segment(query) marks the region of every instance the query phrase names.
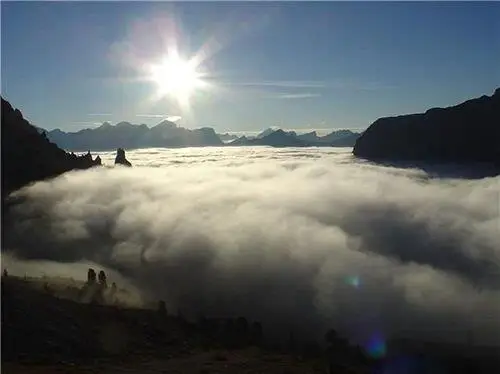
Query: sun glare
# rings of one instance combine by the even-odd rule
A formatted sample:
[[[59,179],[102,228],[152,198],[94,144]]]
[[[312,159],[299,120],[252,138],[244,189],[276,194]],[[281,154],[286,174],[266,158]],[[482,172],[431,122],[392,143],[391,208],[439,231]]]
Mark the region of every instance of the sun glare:
[[[194,59],[188,60],[183,60],[176,52],[164,57],[160,63],[151,66],[151,80],[157,84],[158,90],[158,94],[163,97],[168,95],[176,99],[181,104],[187,105],[190,97],[194,94],[197,89],[203,86],[202,76],[197,70],[197,65]]]

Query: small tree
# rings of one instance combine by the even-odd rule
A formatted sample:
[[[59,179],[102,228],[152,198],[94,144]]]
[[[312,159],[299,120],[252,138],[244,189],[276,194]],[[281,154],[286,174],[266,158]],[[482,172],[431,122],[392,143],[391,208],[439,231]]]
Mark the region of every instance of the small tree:
[[[239,339],[246,339],[248,335],[248,329],[249,331],[247,319],[243,317],[239,317],[236,321],[236,332],[237,334]]]
[[[91,268],[88,269],[87,278],[87,284],[91,285],[96,283],[96,278],[97,278],[95,270]]]
[[[338,340],[338,336],[337,332],[333,329],[329,329],[325,334],[325,341],[330,345],[334,345],[337,341]]]
[[[164,300],[159,300],[158,305],[158,313],[162,316],[166,316],[167,314],[166,304]]]
[[[259,345],[262,343],[263,334],[263,330],[262,326],[260,322],[256,321],[252,323],[251,330],[251,340],[252,344]]]
[[[98,277],[99,283],[102,287],[102,288],[106,288],[107,286],[107,278],[105,272],[102,270],[101,270]]]
[[[8,277],[8,272],[6,268],[3,270],[3,277],[6,277],[4,278]]]

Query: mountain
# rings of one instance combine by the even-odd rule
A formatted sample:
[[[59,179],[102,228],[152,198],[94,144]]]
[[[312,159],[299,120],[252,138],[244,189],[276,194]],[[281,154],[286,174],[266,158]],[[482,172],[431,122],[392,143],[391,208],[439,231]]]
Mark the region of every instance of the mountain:
[[[466,101],[460,104],[445,108],[436,108],[430,109],[424,113],[381,118],[374,122],[357,141],[353,151],[354,155],[370,159],[382,159],[396,161],[463,162],[490,162],[500,165],[500,87],[490,96],[484,96]]]
[[[273,130],[271,128],[263,131],[256,138],[251,138],[243,136],[229,143],[228,145],[235,146],[245,146],[260,145],[280,147],[296,147],[321,146],[352,147],[355,143],[360,134],[347,130],[337,130],[323,137],[319,137],[315,131],[305,134],[297,135],[295,131],[285,131],[281,129]]]
[[[243,136],[228,144],[232,146],[258,146],[289,147],[302,147],[311,145],[302,140],[298,139],[294,132],[286,132],[281,129],[269,132],[266,130],[260,134],[267,133],[262,137],[250,138]]]
[[[362,135],[359,133],[352,132],[348,130],[341,130],[338,132],[343,131],[347,131],[351,134],[348,134],[344,136],[337,136],[327,142],[332,146],[335,147],[353,147],[358,139]],[[334,133],[330,134],[331,135]]]
[[[1,98],[1,155],[2,197],[19,188],[32,182],[53,177],[74,169],[86,169],[101,163],[98,156],[94,161],[89,153],[83,156],[66,153],[55,144],[51,143],[44,132],[29,123],[18,109],[14,109],[9,102]]]
[[[262,137],[250,138],[243,136],[228,144],[232,146],[262,146],[285,147],[300,147],[307,146],[308,144],[299,139],[296,138],[296,136],[290,134],[280,129],[268,133]]]
[[[223,134],[217,134],[222,142],[229,142],[238,139],[238,136],[233,134],[225,133]]]
[[[306,142],[310,142],[312,143],[321,141],[321,137],[318,136],[315,130],[311,132],[299,135],[297,135],[297,138]]]
[[[254,138],[261,139],[269,135],[278,130],[279,130],[279,127],[273,126],[275,127],[271,127],[264,130]]]
[[[343,129],[341,130],[337,130],[321,138],[320,137],[321,141],[323,141],[327,143],[333,143],[338,141],[342,139],[346,139],[343,143],[348,143],[347,139],[351,139],[355,138],[353,142],[348,146],[354,146],[355,140],[361,135],[358,133],[350,131],[352,130]]]
[[[126,122],[121,122],[113,126],[107,122],[94,129],[86,129],[75,132],[65,132],[58,129],[47,132],[48,138],[64,149],[78,151],[91,149],[94,150],[114,150],[120,148],[176,147],[195,146],[217,146],[224,145],[213,129],[209,128],[203,128],[191,130],[177,126],[175,123],[165,120],[150,129],[145,124],[137,125]]]
[[[254,139],[256,145],[269,145],[277,147],[285,147],[289,146],[296,147],[307,146],[307,143],[301,140],[296,137],[295,133],[286,132],[281,129],[279,129],[261,138]]]

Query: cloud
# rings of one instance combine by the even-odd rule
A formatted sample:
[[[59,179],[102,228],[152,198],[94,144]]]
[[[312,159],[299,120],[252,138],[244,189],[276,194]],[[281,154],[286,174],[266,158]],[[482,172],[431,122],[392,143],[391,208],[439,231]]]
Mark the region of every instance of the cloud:
[[[169,115],[159,114],[136,114],[136,117],[154,118],[164,118],[168,116]]]
[[[165,119],[171,122],[175,122],[180,120],[183,118],[180,116],[175,115],[159,114],[137,114],[136,117],[155,118],[160,118]]]
[[[113,270],[140,290],[146,298],[164,298],[170,310],[182,309],[186,314],[226,315],[235,314],[262,321],[266,332],[283,331],[294,327],[301,334],[321,334],[332,325],[355,341],[365,341],[377,330],[386,338],[406,337],[464,342],[471,330],[476,344],[500,345],[500,250],[498,201],[500,177],[477,180],[433,179],[421,170],[374,166],[367,162],[356,161],[350,154],[330,149],[274,149],[262,147],[250,149],[237,148],[217,149],[140,150],[126,154],[135,168],[103,168],[69,173],[51,181],[41,182],[16,193],[21,202],[3,221],[4,250],[21,260],[49,261],[52,265],[94,263]],[[114,153],[100,153],[105,163],[112,163]]]
[[[180,120],[183,118],[180,116],[169,116],[165,119],[171,122],[175,122]]]
[[[363,82],[344,79],[346,80],[318,81],[305,81],[283,80],[267,80],[250,82],[236,82],[230,84],[237,86],[267,87],[286,88],[294,89],[295,88],[337,89],[360,90],[358,91],[367,90],[369,91],[374,90],[389,89],[396,88],[396,86],[374,81],[367,81]]]
[[[283,93],[280,93],[276,94],[270,94],[265,96],[265,98],[274,99],[302,99],[320,97],[322,96],[320,94],[312,93],[297,93],[291,94]]]
[[[322,88],[326,86],[324,82],[318,81],[256,81],[254,82],[248,82],[232,83],[232,85],[241,86],[271,87],[292,88]]]
[[[72,125],[89,125],[98,126],[102,124],[103,123],[92,121],[74,121],[76,122],[71,122]]]

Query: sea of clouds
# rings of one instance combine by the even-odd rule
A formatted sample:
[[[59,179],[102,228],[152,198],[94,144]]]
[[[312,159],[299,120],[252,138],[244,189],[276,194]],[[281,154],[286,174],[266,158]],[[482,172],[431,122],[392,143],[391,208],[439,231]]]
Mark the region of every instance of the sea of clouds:
[[[151,149],[126,152],[134,168],[112,167],[115,153],[100,153],[107,167],[68,173],[51,181],[37,183],[16,193],[21,201],[4,221],[3,262],[21,271],[54,273],[83,279],[89,265],[108,270],[113,277],[139,290],[145,299],[164,299],[169,310],[195,316],[201,313],[208,316],[241,315],[262,321],[265,331],[292,329],[306,335],[322,334],[327,327],[333,326],[354,341],[363,342],[378,333],[386,338],[404,337],[465,342],[472,337],[477,344],[500,345],[500,177],[476,179],[437,178],[420,169],[379,166],[355,159],[348,149],[317,148],[313,149],[228,148]]]

